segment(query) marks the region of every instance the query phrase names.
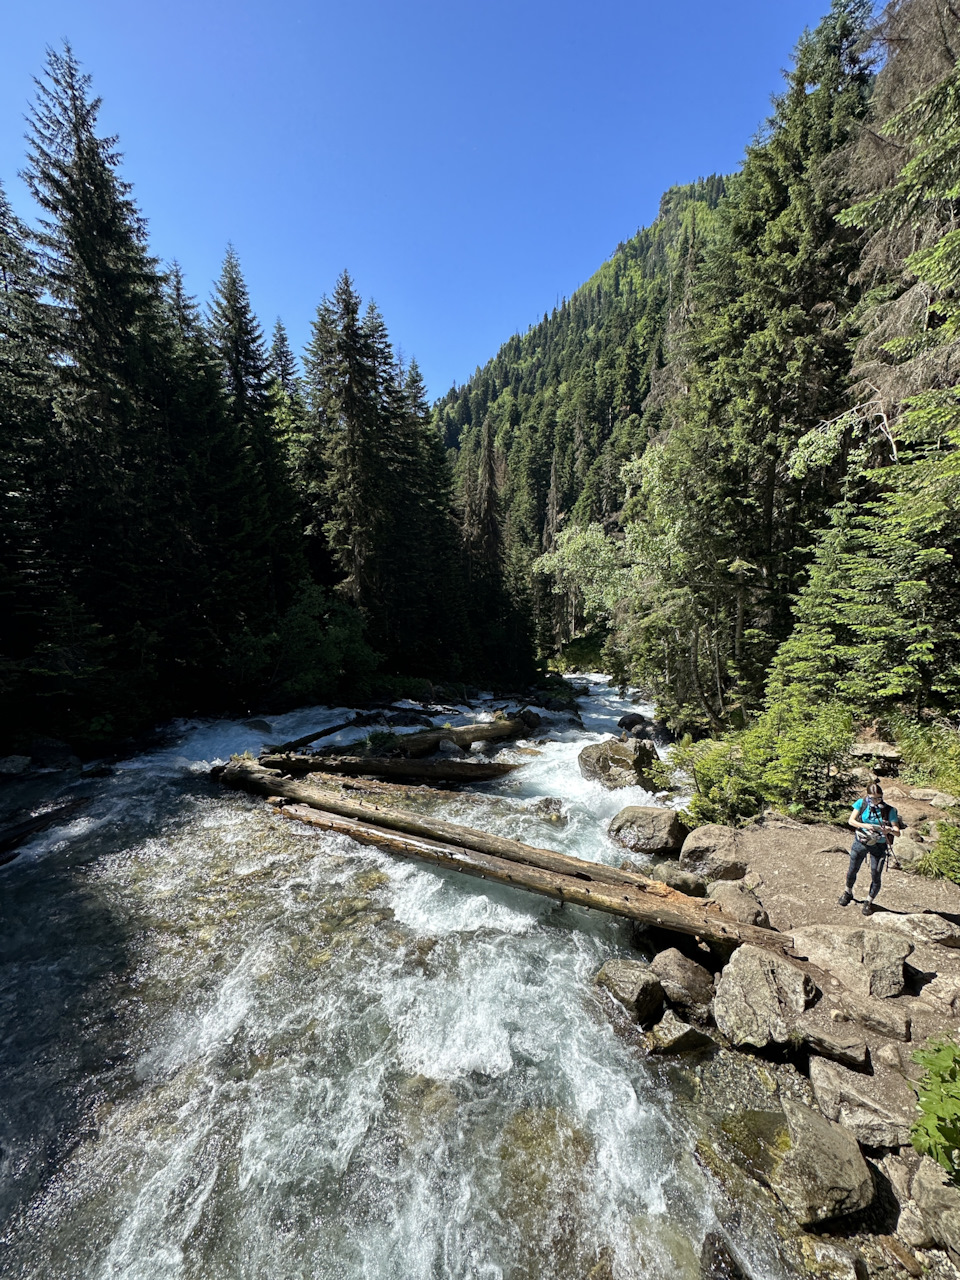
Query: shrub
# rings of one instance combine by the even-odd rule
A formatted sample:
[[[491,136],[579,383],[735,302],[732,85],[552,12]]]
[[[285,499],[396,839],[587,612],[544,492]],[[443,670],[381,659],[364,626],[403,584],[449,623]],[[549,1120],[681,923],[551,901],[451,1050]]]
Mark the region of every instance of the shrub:
[[[839,773],[852,739],[852,718],[847,710],[831,703],[818,707],[776,703],[769,706],[754,724],[745,730],[728,734],[722,739],[692,744],[686,739],[674,749],[672,763],[692,778],[695,791],[687,811],[697,823],[715,822],[733,824],[761,813],[768,805],[798,814],[805,810],[824,811],[838,797],[841,785]]]
[[[934,877],[943,877],[960,884],[960,827],[951,823],[939,822],[937,840],[924,855],[916,867],[920,874]]]
[[[954,1040],[946,1038],[932,1043],[914,1054],[914,1061],[924,1068],[924,1075],[919,1085],[919,1109],[921,1114],[911,1130],[911,1140],[917,1150],[934,1158],[950,1175],[954,1182],[960,1183],[960,1045]]]

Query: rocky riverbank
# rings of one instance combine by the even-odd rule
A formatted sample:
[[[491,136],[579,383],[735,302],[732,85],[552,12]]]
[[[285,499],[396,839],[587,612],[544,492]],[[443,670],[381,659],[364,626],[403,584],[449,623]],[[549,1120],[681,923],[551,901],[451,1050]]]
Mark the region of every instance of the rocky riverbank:
[[[756,1197],[776,1201],[784,1215],[784,1233],[798,1266],[821,1277],[956,1275],[960,1262],[960,1190],[948,1183],[939,1165],[910,1145],[910,1129],[918,1115],[914,1052],[930,1038],[957,1033],[960,1016],[960,886],[913,874],[926,828],[944,814],[927,794],[889,783],[884,792],[908,822],[910,834],[900,839],[873,915],[861,915],[865,882],[848,908],[839,907],[850,841],[849,828],[823,824],[809,825],[773,815],[743,830],[712,825],[688,831],[672,807],[629,807],[612,820],[608,834],[629,853],[628,865],[691,893],[710,895],[738,920],[793,936],[793,949],[785,956],[747,944],[730,953],[653,929],[637,933],[638,959],[609,960],[596,976],[615,1022],[645,1052],[659,1056],[679,1096],[687,1098],[694,1156],[724,1184],[744,1226]],[[610,759],[622,771],[647,769],[646,747],[610,742]],[[606,776],[596,743],[580,763],[585,776]]]

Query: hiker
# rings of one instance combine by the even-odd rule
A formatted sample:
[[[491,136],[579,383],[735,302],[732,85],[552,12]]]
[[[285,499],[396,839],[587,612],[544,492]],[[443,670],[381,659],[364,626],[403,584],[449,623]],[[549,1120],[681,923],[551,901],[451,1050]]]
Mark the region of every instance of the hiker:
[[[854,803],[848,823],[857,832],[851,848],[845,889],[838,900],[840,906],[847,906],[853,899],[853,891],[858,874],[865,859],[869,854],[871,875],[869,895],[862,908],[863,915],[872,915],[875,900],[880,890],[882,874],[888,850],[895,836],[899,834],[904,825],[896,809],[884,802],[882,789],[876,781],[866,788],[865,796]]]

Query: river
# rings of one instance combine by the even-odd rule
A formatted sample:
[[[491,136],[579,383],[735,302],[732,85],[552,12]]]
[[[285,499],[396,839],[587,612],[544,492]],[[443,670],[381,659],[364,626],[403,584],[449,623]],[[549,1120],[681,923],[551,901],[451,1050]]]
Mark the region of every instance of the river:
[[[606,958],[631,954],[628,923],[409,863],[275,817],[261,802],[216,788],[206,772],[233,751],[257,750],[265,734],[230,721],[182,724],[168,745],[122,763],[87,787],[91,801],[81,817],[36,837],[1,873],[3,986],[0,990],[0,1274],[25,1280],[522,1280],[684,1280],[699,1276],[703,1237],[731,1221],[731,1205],[694,1157],[690,1113],[675,1103],[669,1070],[613,1027],[591,982]],[[652,802],[640,788],[610,793],[580,777],[576,755],[633,707],[596,676],[581,706],[585,729],[545,712],[547,742],[516,773],[436,811],[444,817],[604,861],[620,861],[604,829],[624,804]],[[732,1242],[753,1277],[782,1277],[774,1226],[754,1220]],[[270,736],[278,741],[343,719],[345,709],[313,708],[276,718]],[[552,822],[535,808],[542,797],[559,797],[565,824]],[[435,722],[465,723],[475,712],[458,707]]]

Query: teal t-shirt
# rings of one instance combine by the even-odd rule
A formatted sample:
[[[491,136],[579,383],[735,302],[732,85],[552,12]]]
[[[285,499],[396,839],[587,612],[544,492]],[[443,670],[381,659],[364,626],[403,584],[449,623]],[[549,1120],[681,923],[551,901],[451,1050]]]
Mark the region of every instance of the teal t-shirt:
[[[884,805],[861,797],[853,806],[853,814],[856,820],[866,825],[875,825],[877,829],[876,833],[857,832],[857,837],[864,843],[869,845],[886,844],[886,835],[879,829],[885,820],[889,824],[897,824],[899,818],[897,810],[892,806],[886,805],[886,820],[883,816]]]

